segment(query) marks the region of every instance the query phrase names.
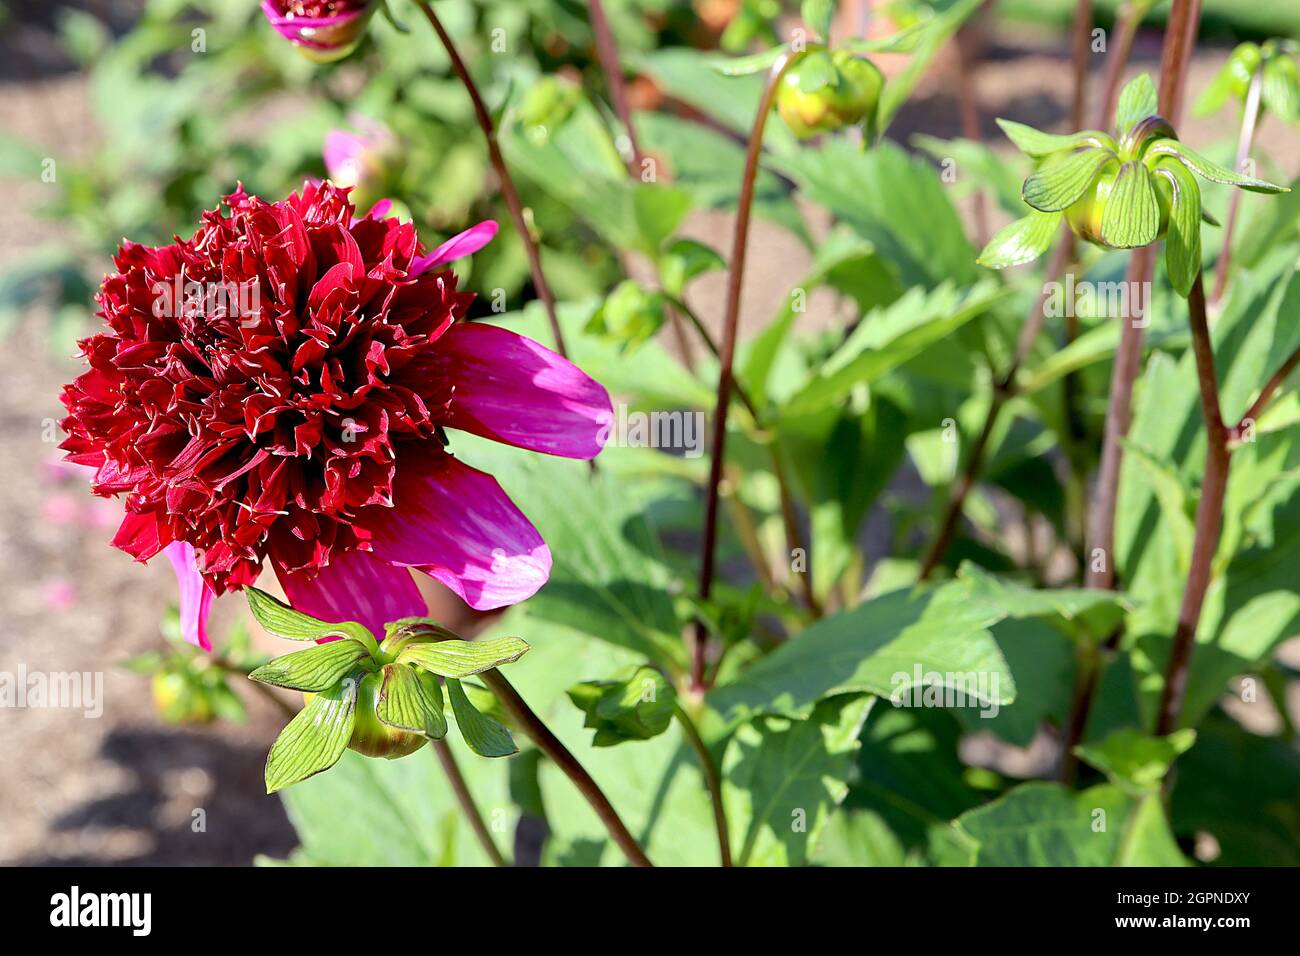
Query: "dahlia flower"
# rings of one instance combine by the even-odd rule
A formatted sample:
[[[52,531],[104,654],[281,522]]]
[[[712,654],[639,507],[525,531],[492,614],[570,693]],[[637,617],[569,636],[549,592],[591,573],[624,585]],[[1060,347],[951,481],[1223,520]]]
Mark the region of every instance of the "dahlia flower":
[[[204,622],[213,596],[253,583],[268,561],[293,605],[325,621],[357,620],[382,635],[384,622],[426,612],[408,568],[428,573],[480,610],[525,600],[547,580],[552,556],[537,531],[490,476],[463,463],[448,451],[447,429],[459,429],[522,448],[586,460],[599,452],[612,415],[607,391],[577,367],[534,341],[499,327],[463,321],[473,294],[457,291],[455,273],[437,268],[482,246],[495,232],[495,223],[483,223],[424,254],[413,225],[376,214],[357,219],[345,191],[326,181],[273,204],[238,190],[210,212],[192,238],[156,248],[126,241],[96,298],[109,328],[79,343],[89,369],[64,390],[67,461],[93,468],[92,492],[125,498],[126,516],[112,543],[142,562],[165,552],[180,580],[182,621],[187,639],[208,648]]]
[[[330,62],[347,56],[359,45],[369,20],[380,3],[375,0],[263,0],[262,9],[272,26],[309,58],[317,62]]]

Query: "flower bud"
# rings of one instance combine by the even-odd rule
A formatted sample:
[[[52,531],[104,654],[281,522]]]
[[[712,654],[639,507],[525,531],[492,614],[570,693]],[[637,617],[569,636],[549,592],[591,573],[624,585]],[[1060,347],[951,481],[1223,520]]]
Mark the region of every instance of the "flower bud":
[[[359,45],[369,21],[379,4],[377,0],[263,0],[262,9],[272,26],[284,37],[294,44],[304,56],[316,62],[331,62],[346,57]]]
[[[870,119],[874,115],[884,83],[883,75],[872,62],[847,50],[823,51],[807,53],[790,67],[783,76],[776,98],[777,111],[789,129],[802,140]]]
[[[383,672],[373,671],[365,674],[358,679],[355,719],[349,745],[350,749],[365,756],[395,759],[406,756],[419,750],[428,742],[426,736],[392,727],[382,722],[377,715],[379,692],[383,682]],[[304,705],[309,702],[316,694],[303,693]],[[421,675],[421,680],[436,680],[428,675]]]
[[[351,188],[349,199],[359,209],[366,209],[394,190],[389,189],[400,170],[401,158],[401,147],[396,137],[384,124],[360,115],[349,116],[349,123],[357,132],[344,129],[331,129],[325,136],[323,157],[329,179],[337,186]]]

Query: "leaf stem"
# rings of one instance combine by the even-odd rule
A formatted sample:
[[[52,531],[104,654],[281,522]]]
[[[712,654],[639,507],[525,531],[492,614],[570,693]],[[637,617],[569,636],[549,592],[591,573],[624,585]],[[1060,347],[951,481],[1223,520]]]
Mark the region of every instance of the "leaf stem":
[[[679,722],[687,739],[696,753],[710,794],[719,846],[721,866],[726,867],[733,867],[729,836],[729,829],[722,797],[722,783],[715,762],[689,714],[685,711],[681,705],[677,704],[674,709],[674,715]]]
[[[523,699],[499,669],[492,668],[479,674],[485,684],[499,699],[506,711],[542,752],[566,774],[586,799],[605,826],[611,837],[634,866],[649,867],[653,865],[635,838],[628,830],[614,808],[598,785],[577,759],[551,731]]]
[[[699,593],[700,600],[707,600],[711,593],[714,573],[719,505],[719,487],[725,453],[727,417],[733,385],[733,362],[738,328],[740,299],[753,198],[761,154],[764,129],[780,82],[792,59],[788,49],[772,64],[748,141],[735,223],[722,341],[719,351],[719,378],[714,413],[714,425],[700,566]],[[704,621],[697,617],[694,623],[691,651],[691,681],[693,689],[703,690],[707,631]]]
[[[1205,295],[1199,273],[1188,298],[1193,347],[1207,441],[1205,467],[1195,521],[1195,528],[1189,572],[1165,674],[1155,733],[1164,736],[1176,729],[1184,700],[1196,633],[1219,539],[1230,464],[1229,434],[1222,417],[1212,343],[1207,321]]]
[[[1236,170],[1240,173],[1249,159],[1259,121],[1263,73],[1262,68],[1257,68],[1252,77],[1244,108],[1236,157]],[[1233,189],[1223,235],[1223,243],[1214,287],[1209,302],[1211,307],[1215,307],[1222,301],[1228,282],[1231,264],[1233,237],[1244,190]]]
[[[630,150],[629,173],[635,179],[641,174],[643,158],[631,117],[617,44],[610,27],[601,0],[588,0],[589,21],[593,32],[598,59],[605,77],[612,105],[627,136]]]
[[[500,150],[494,123],[477,86],[451,38],[427,0],[415,0],[416,5],[427,19],[447,52],[453,70],[463,85],[471,101],[476,119],[486,142],[490,162],[496,173],[502,194],[525,249],[533,286],[545,309],[557,352],[563,357],[568,358],[567,348],[557,316],[554,296],[543,271],[539,248],[529,228],[518,192]]]
[[[432,748],[443,768],[464,816],[471,826],[483,850],[494,866],[503,867],[510,865],[496,845],[471,793],[452,752],[445,739],[431,740]]]

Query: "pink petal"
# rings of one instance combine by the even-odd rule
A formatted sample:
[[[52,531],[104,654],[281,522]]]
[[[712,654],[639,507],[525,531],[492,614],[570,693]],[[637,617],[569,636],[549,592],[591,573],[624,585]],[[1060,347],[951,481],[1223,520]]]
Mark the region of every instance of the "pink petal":
[[[376,554],[395,565],[416,567],[442,582],[475,609],[487,610],[521,602],[536,592],[548,579],[552,562],[550,551],[535,528],[509,498],[494,478],[440,452],[421,458],[414,452],[401,458],[394,486],[394,508],[367,522]]]
[[[170,532],[152,515],[127,512],[112,542],[114,546],[126,552],[138,561],[146,562],[164,549],[172,540]]]
[[[369,628],[376,638],[383,640],[385,623],[404,617],[421,616],[427,613],[426,605],[408,570],[393,566],[365,551],[353,550],[334,554],[329,565],[314,573],[286,571],[276,566],[276,574],[292,606],[306,614],[331,623],[357,621]]]
[[[167,546],[164,551],[175,571],[179,588],[179,605],[181,633],[186,641],[208,652],[213,648],[207,633],[206,625],[214,593],[204,580],[199,572],[195,550],[189,543],[178,541]]]
[[[379,220],[384,219],[392,208],[393,202],[391,198],[384,198],[377,201],[366,214],[363,218]]]
[[[438,361],[446,364],[437,372],[455,385],[446,425],[526,449],[570,458],[591,459],[600,452],[610,431],[613,415],[608,391],[571,362],[530,339],[501,327],[480,323],[456,323],[441,337]]]
[[[410,275],[415,276],[436,267],[470,255],[487,245],[495,236],[498,230],[498,224],[494,221],[488,220],[479,223],[467,230],[447,240],[427,255],[414,259],[409,270]]]
[[[354,185],[360,175],[363,157],[367,148],[366,141],[361,137],[340,129],[331,129],[326,134],[323,147],[323,158],[330,179],[340,186]]]

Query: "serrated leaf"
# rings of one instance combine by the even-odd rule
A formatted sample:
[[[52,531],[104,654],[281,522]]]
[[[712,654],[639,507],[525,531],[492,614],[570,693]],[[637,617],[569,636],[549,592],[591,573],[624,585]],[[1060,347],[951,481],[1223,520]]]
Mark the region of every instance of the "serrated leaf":
[[[376,715],[380,721],[390,726],[424,735],[435,740],[445,737],[448,727],[443,708],[442,692],[436,677],[419,672],[415,667],[399,663],[385,665],[376,706]]]
[[[1082,760],[1106,774],[1114,784],[1132,792],[1144,793],[1158,791],[1170,767],[1177,758],[1192,746],[1196,738],[1196,732],[1190,728],[1177,731],[1165,737],[1154,737],[1132,728],[1125,728],[1111,734],[1099,743],[1078,746],[1075,751]]]
[[[318,641],[328,637],[343,637],[360,642],[370,650],[377,646],[373,636],[364,626],[356,622],[331,623],[303,614],[258,588],[250,586],[243,588],[251,613],[265,631],[275,636],[291,640],[304,641]]]
[[[1120,169],[1110,194],[1106,199],[1102,218],[1101,237],[1104,243],[1113,248],[1125,249],[1142,247],[1155,241],[1159,233],[1160,213],[1154,181],[1150,172],[1144,164],[1135,161],[1125,163]]]
[[[1046,212],[1063,211],[1084,195],[1107,164],[1115,160],[1115,155],[1107,149],[1096,147],[1088,147],[1069,153],[1052,156],[1045,160],[1039,168],[1027,178],[1022,188],[1022,197],[1031,207]]]
[[[477,710],[468,699],[458,680],[447,679],[448,696],[460,733],[471,750],[483,757],[502,757],[517,753],[518,749],[509,732],[501,723]]]
[[[370,658],[369,651],[362,645],[352,640],[340,640],[323,644],[276,658],[251,672],[250,679],[280,687],[307,692],[321,692],[334,687],[356,668],[359,663]]]
[[[1037,159],[1055,153],[1087,146],[1109,149],[1113,152],[1118,149],[1112,138],[1104,132],[1093,130],[1085,130],[1070,134],[1061,135],[1044,132],[1024,124],[997,117],[996,122],[1012,142],[1024,153]]]
[[[265,781],[268,795],[333,767],[347,748],[355,720],[357,685],[352,679],[335,687],[317,694],[288,724],[271,747],[265,767]]]
[[[1170,280],[1179,295],[1187,297],[1201,268],[1201,248],[1200,225],[1202,209],[1200,188],[1195,178],[1187,168],[1175,160],[1165,160],[1156,165],[1155,175],[1164,177],[1171,185],[1172,195],[1165,251],[1166,265]]]
[[[450,640],[414,643],[405,646],[398,655],[398,662],[412,664],[444,677],[463,678],[518,660],[530,648],[527,643],[516,637],[503,637],[479,641]]]
[[[1122,139],[1141,120],[1158,113],[1158,93],[1150,75],[1143,73],[1128,82],[1122,90],[1118,99],[1115,118],[1115,123],[1118,136]]]
[[[1289,187],[1280,186],[1266,181],[1242,175],[1209,160],[1177,140],[1163,139],[1151,145],[1147,152],[1147,157],[1172,156],[1178,158],[1189,168],[1200,177],[1213,182],[1237,186],[1250,191],[1264,193],[1281,193],[1290,192]]]
[[[1058,236],[1063,216],[1062,212],[1044,212],[1034,209],[1026,216],[1009,224],[992,237],[977,259],[978,263],[991,269],[1002,269],[1031,262],[1048,250]]]

